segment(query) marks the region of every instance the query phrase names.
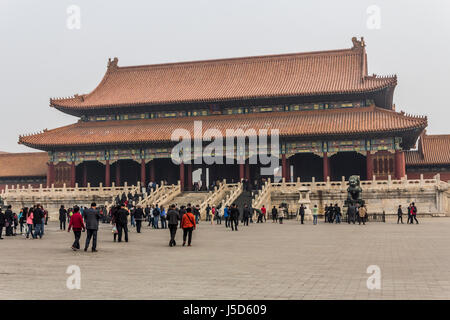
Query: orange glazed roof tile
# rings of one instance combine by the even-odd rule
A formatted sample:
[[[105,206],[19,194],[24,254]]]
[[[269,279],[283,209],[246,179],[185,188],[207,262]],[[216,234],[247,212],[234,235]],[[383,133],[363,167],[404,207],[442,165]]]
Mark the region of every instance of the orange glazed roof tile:
[[[50,147],[90,145],[102,145],[165,142],[170,141],[172,133],[176,128],[188,129],[193,137],[194,121],[202,121],[203,132],[210,128],[214,128],[220,130],[224,136],[227,129],[253,129],[257,131],[261,129],[280,129],[280,136],[303,136],[307,137],[325,135],[356,134],[405,131],[417,128],[422,129],[426,127],[427,123],[426,117],[419,117],[407,116],[401,113],[372,106],[368,107],[341,109],[305,111],[275,112],[246,114],[240,115],[222,115],[176,118],[167,118],[132,120],[85,122],[79,122],[75,124],[46,131],[42,133],[20,137],[18,142],[28,146],[45,150]]]
[[[397,82],[396,76],[382,77],[368,76],[364,41],[353,38],[353,48],[340,50],[237,58],[139,66],[119,67],[117,58],[109,61],[107,71],[99,85],[91,93],[72,97],[51,99],[49,104],[60,109],[87,109],[91,108],[202,102],[225,101],[278,97],[321,95],[369,92],[395,86]]]
[[[0,154],[0,178],[11,177],[31,177],[46,176],[47,172],[47,168],[48,154],[45,152],[33,152],[31,153],[4,153]]]
[[[405,155],[406,165],[429,165],[450,164],[450,135],[429,135],[423,134],[420,138],[419,143],[418,150],[412,151],[407,151]]]

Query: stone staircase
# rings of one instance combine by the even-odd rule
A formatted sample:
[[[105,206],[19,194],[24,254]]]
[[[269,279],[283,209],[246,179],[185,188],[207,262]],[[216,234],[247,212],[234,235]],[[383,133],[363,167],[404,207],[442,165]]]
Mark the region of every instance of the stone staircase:
[[[143,206],[150,205],[154,205],[158,204],[159,206],[166,205],[173,203],[172,200],[181,194],[181,187],[179,182],[175,185],[166,185],[163,183],[154,190],[153,190],[142,199],[137,204]]]
[[[194,206],[199,205],[201,205],[207,197],[209,193],[205,191],[198,191],[196,192],[183,192],[170,201],[170,203],[177,204],[178,206],[185,205],[185,206],[189,203]]]
[[[252,206],[252,192],[250,191],[242,191],[242,193],[238,196],[234,202],[238,207],[240,214],[239,220],[240,219],[242,219],[243,211],[244,206],[247,205],[250,209]]]

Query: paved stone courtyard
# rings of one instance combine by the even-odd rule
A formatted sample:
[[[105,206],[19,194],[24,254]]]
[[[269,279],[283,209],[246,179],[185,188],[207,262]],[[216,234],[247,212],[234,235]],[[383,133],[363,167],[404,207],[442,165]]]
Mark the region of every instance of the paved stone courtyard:
[[[49,222],[43,240],[28,240],[22,236],[8,237],[0,241],[0,299],[252,299],[450,299],[450,218],[430,218],[421,220],[419,225],[397,225],[393,220],[386,223],[371,223],[365,226],[343,224],[339,225],[319,224],[298,225],[296,221],[288,221],[282,225],[267,223],[240,227],[240,232],[232,232],[222,225],[214,226],[202,222],[194,233],[193,247],[168,247],[168,230],[151,230],[145,226],[141,235],[131,231],[129,243],[113,243],[110,225],[101,225],[97,253],[69,250],[74,235],[60,231],[56,222]],[[81,269],[81,290],[70,290],[66,288],[66,270],[69,265],[78,265]],[[369,275],[366,270],[369,265],[378,265],[381,270],[381,290],[368,290],[366,284]],[[177,234],[177,244],[181,244],[181,230]]]

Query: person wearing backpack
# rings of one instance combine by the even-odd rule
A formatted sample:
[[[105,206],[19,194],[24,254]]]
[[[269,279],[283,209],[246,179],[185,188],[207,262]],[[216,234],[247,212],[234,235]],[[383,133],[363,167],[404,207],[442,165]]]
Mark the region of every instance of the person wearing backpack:
[[[183,234],[183,246],[185,246],[186,242],[186,238],[188,238],[188,246],[191,246],[192,236],[194,228],[195,230],[196,225],[195,218],[193,214],[192,213],[192,208],[188,207],[185,214],[183,216],[181,224],[182,224]]]

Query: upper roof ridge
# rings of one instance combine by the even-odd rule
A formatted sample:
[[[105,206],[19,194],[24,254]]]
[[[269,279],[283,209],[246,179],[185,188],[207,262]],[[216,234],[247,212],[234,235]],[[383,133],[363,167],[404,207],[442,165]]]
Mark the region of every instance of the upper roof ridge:
[[[118,66],[112,70],[117,71],[132,71],[140,69],[179,67],[181,68],[209,64],[215,64],[258,63],[267,60],[274,61],[279,60],[277,61],[292,59],[297,59],[308,58],[312,56],[327,56],[331,54],[347,55],[355,55],[356,53],[351,49],[337,49],[339,50],[317,51],[294,53],[278,54],[268,55],[248,56],[228,58],[208,59],[174,62],[127,66]]]

